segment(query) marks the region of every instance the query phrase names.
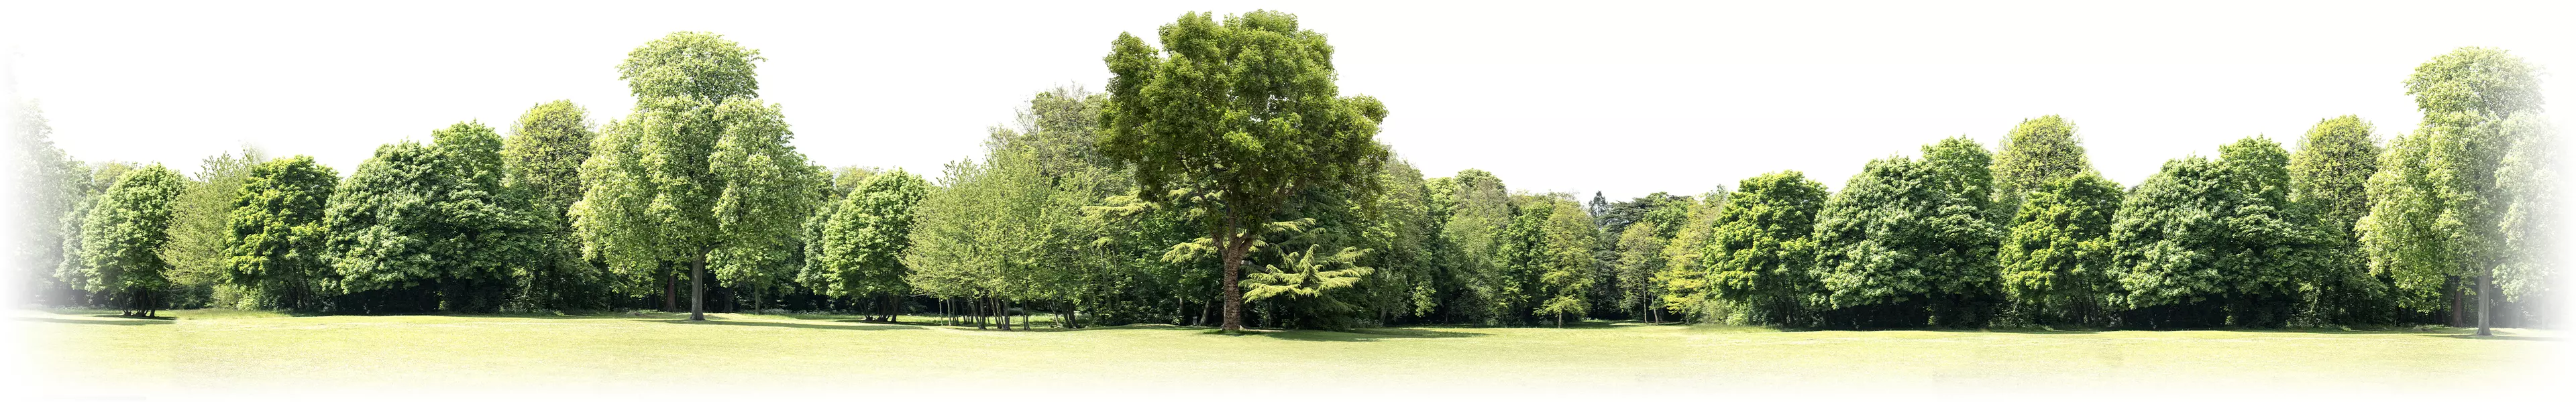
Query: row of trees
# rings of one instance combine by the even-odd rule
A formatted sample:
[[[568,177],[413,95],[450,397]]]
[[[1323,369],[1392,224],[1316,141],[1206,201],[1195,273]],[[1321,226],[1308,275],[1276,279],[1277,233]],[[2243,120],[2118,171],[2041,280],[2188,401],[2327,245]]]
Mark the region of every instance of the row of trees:
[[[1994,150],[1963,136],[1924,146],[1919,154],[1871,160],[1836,192],[1796,171],[1773,172],[1700,194],[1658,193],[1626,201],[1513,191],[1485,170],[1429,178],[1373,138],[1389,109],[1375,98],[1340,94],[1325,37],[1279,12],[1186,15],[1158,31],[1157,43],[1121,33],[1104,60],[1113,76],[1104,94],[1068,86],[1035,94],[1012,124],[991,128],[981,157],[950,163],[932,179],[897,169],[821,168],[796,151],[781,108],[758,98],[757,52],[708,33],[676,33],[637,48],[617,68],[638,102],[625,117],[594,127],[582,107],[560,101],[535,105],[508,132],[470,121],[433,131],[430,143],[389,143],[346,178],[307,157],[215,156],[191,178],[159,165],[79,164],[51,146],[41,118],[21,120],[32,216],[62,217],[60,225],[38,225],[26,250],[44,304],[121,306],[142,315],[163,307],[218,306],[363,313],[644,308],[694,312],[772,309],[844,311],[890,321],[905,314],[942,313],[950,323],[1009,328],[1042,311],[1061,325],[1164,323],[1221,327],[1333,328],[1404,324],[1555,325],[1590,318],[1828,327],[2039,325],[2152,328],[2445,322],[2464,326],[2466,314],[2525,318],[2549,281],[2543,253],[2554,170],[2530,67],[2497,49],[2465,48],[2422,65],[2407,86],[2427,115],[2418,130],[2381,147],[2370,125],[2351,115],[2320,121],[2294,152],[2266,137],[2225,144],[2216,157],[2175,158],[2144,182],[2126,189],[2093,171],[2073,125],[2053,115],[2022,122]]]

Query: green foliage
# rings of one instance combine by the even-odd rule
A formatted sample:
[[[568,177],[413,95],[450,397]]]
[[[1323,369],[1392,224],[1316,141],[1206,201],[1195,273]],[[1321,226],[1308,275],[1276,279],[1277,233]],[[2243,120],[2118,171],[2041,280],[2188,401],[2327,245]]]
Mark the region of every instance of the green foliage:
[[[1434,181],[1432,186],[1437,205],[1443,205],[1446,212],[1441,234],[1457,251],[1444,278],[1449,285],[1446,304],[1452,321],[1491,323],[1508,311],[1493,308],[1499,300],[1501,279],[1493,277],[1503,266],[1498,233],[1513,222],[1511,199],[1503,181],[1491,173],[1468,168],[1452,177]]]
[[[1812,299],[1819,287],[1810,272],[1817,251],[1814,237],[1818,215],[1829,193],[1822,184],[1806,178],[1800,171],[1782,171],[1745,179],[1727,197],[1714,222],[1707,245],[1695,256],[1706,273],[1701,275],[1706,285],[1676,281],[1666,285],[1672,292],[1704,292],[1706,298],[1723,302],[1727,321],[1742,324],[1804,324],[1804,307],[1824,302]]]
[[[2125,198],[2111,234],[2116,248],[2111,272],[2125,292],[2114,299],[2136,310],[2126,322],[2150,327],[2277,326],[2287,320],[2301,287],[2313,282],[2316,256],[2312,233],[2292,223],[2299,220],[2288,203],[2289,186],[2288,155],[2276,142],[2254,136],[2223,147],[2219,161],[2193,157],[2172,161]]]
[[[584,194],[579,168],[590,156],[595,137],[585,110],[565,99],[535,105],[522,114],[505,140],[502,155],[507,175],[505,186],[526,197],[542,256],[515,265],[523,298],[520,302],[546,308],[577,309],[600,307],[608,290],[608,277],[601,267],[582,258],[569,211]]]
[[[1235,275],[1253,237],[1251,220],[1264,219],[1285,208],[1289,199],[1307,188],[1351,186],[1366,194],[1377,190],[1377,175],[1389,152],[1373,139],[1387,109],[1372,97],[1342,97],[1335,83],[1332,49],[1322,34],[1299,28],[1295,16],[1282,12],[1257,11],[1216,21],[1211,14],[1190,13],[1159,29],[1160,49],[1122,32],[1104,59],[1111,72],[1109,105],[1103,111],[1100,149],[1123,165],[1131,166],[1143,199],[1158,202],[1169,200],[1173,189],[1187,187],[1212,194],[1221,216],[1207,221],[1219,238],[1228,306],[1224,328],[1230,332],[1241,328]]]
[[[244,303],[236,288],[216,286],[224,279],[229,263],[226,248],[233,235],[229,222],[249,171],[263,159],[255,150],[245,149],[238,154],[226,153],[205,158],[176,203],[169,231],[171,241],[159,251],[171,265],[172,286],[166,294],[165,304],[175,308],[190,308],[202,306],[237,307]]]
[[[179,197],[187,190],[187,180],[157,163],[121,174],[91,208],[81,234],[84,285],[92,292],[109,293],[112,300],[121,301],[131,310],[148,316],[161,307],[158,293],[171,286],[170,265],[159,251],[170,242],[169,228],[178,207]]]
[[[2502,184],[2515,178],[2500,177],[2519,131],[2539,132],[2537,124],[2517,124],[2515,120],[2537,122],[2542,100],[2534,67],[2500,49],[2464,47],[2421,64],[2405,83],[2424,117],[2417,131],[2394,142],[2367,186],[2372,200],[2371,211],[2360,226],[2362,248],[2371,260],[2372,271],[2391,278],[2402,305],[2420,312],[2453,311],[2453,325],[2462,325],[2462,306],[2443,307],[2443,296],[2487,293],[2465,288],[2472,278],[2483,279],[2496,267],[2515,259],[2507,245],[2507,215],[2514,196]],[[2516,269],[2510,272],[2528,273],[2537,271]]]
[[[2306,292],[2312,320],[2373,325],[2391,323],[2393,308],[2384,279],[2370,274],[2367,255],[2362,252],[2355,226],[2369,213],[2372,203],[2366,186],[2378,169],[2381,155],[2371,124],[2349,115],[2319,121],[2304,137],[2299,150],[2289,163],[2292,205],[2298,211],[2292,216],[2306,220],[2296,224],[2314,230],[2319,272],[2313,287]]]
[[[1824,312],[1829,326],[1902,327],[1923,325],[1978,326],[1989,320],[1997,291],[1995,261],[1999,232],[1987,214],[1987,158],[1984,148],[1961,137],[1924,147],[1925,159],[1918,161],[1900,156],[1872,161],[1827,201],[1817,215],[1814,236],[1817,255],[1813,272],[1832,311]]]
[[[907,271],[899,258],[910,245],[909,236],[914,225],[914,210],[930,193],[930,185],[918,176],[899,170],[872,175],[840,201],[831,214],[814,217],[822,226],[818,238],[809,239],[818,254],[807,262],[812,277],[820,280],[805,284],[835,298],[872,294],[901,294],[908,290],[903,281]]]
[[[307,311],[319,308],[327,289],[320,287],[329,281],[332,269],[324,257],[327,233],[324,223],[329,198],[341,179],[335,170],[319,164],[309,156],[300,155],[263,162],[249,171],[231,211],[229,240],[226,245],[227,283],[244,287],[252,296],[253,305],[265,308]]]
[[[36,103],[16,103],[7,128],[11,134],[9,162],[19,192],[12,198],[20,209],[11,214],[24,220],[9,223],[16,225],[13,248],[19,251],[10,263],[23,268],[26,275],[17,278],[29,299],[41,305],[67,305],[80,303],[77,286],[57,280],[55,266],[78,265],[79,255],[66,252],[66,243],[79,243],[78,235],[84,204],[94,190],[90,187],[89,169],[73,159],[51,141],[52,130]]]
[[[445,310],[482,311],[497,308],[510,291],[516,264],[544,255],[542,239],[535,231],[526,200],[502,185],[501,138],[490,128],[476,122],[465,122],[432,132],[435,142],[429,146],[407,141],[383,146],[336,188],[328,204],[324,226],[330,232],[325,243],[338,279],[334,289],[355,297],[339,308],[373,312]]]
[[[759,100],[753,64],[763,60],[756,52],[712,34],[679,31],[635,49],[618,69],[638,101],[629,117],[609,124],[582,167],[584,197],[573,209],[574,226],[583,239],[585,254],[606,261],[614,271],[630,278],[659,275],[664,263],[684,263],[692,269],[693,290],[707,270],[755,303],[775,293],[792,272],[797,231],[820,201],[823,175],[789,144],[792,135],[778,105]],[[702,293],[692,291],[692,311],[703,310]]]
[[[1993,193],[1995,205],[2005,210],[2003,215],[2009,217],[2013,215],[2009,209],[2018,207],[2028,192],[2054,181],[2079,175],[2092,169],[2075,127],[2057,115],[2049,115],[2023,121],[2005,136],[1993,161]]]
[[[2000,243],[1998,258],[2000,286],[2013,305],[2010,318],[2020,322],[2042,324],[2108,325],[2110,308],[2103,302],[2117,286],[2106,274],[2112,249],[2108,236],[2124,192],[2119,186],[2092,171],[2028,189],[2011,227]]]
[[[1722,316],[1709,314],[1714,307],[1721,307],[1710,290],[1707,274],[1712,272],[1699,256],[1712,243],[1714,226],[1729,194],[1722,185],[1691,202],[1683,203],[1681,214],[1683,218],[1665,243],[1662,256],[1666,265],[1652,275],[1650,287],[1661,292],[1656,296],[1663,301],[1657,308],[1679,312],[1687,318],[1699,321],[1711,321],[1727,318]]]

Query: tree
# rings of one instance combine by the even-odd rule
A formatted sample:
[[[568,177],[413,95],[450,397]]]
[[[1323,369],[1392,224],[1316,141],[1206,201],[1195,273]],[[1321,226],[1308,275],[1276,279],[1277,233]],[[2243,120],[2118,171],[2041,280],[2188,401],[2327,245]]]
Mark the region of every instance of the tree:
[[[2562,175],[2554,129],[2533,114],[2525,113],[2507,121],[2505,128],[2515,141],[2498,174],[2500,189],[2508,194],[2502,224],[2506,260],[2496,268],[2494,289],[2506,300],[2527,306],[2546,305],[2533,300],[2550,292],[2553,272],[2560,262],[2554,255],[2563,213],[2556,195],[2558,179]],[[2543,315],[2526,311],[2526,317]]]
[[[1652,226],[1645,225],[1631,225],[1620,233],[1614,248],[1617,258],[1614,263],[1616,280],[1621,290],[1618,307],[1634,310],[1637,319],[1649,322],[1657,321],[1650,311],[1662,309],[1658,284],[1653,281],[1654,275],[1668,265],[1663,253],[1667,241],[1658,235]]]
[[[1832,309],[1827,316],[1839,326],[1869,327],[1930,325],[1973,326],[1984,324],[1995,293],[1996,272],[1993,268],[1998,231],[1988,215],[1985,172],[1988,162],[1983,147],[1964,138],[1954,137],[1924,148],[1925,159],[1919,161],[1901,156],[1874,160],[1826,202],[1815,218],[1816,276]]]
[[[1494,322],[1502,312],[1491,309],[1496,300],[1499,280],[1493,277],[1501,264],[1497,235],[1512,221],[1511,200],[1505,183],[1490,172],[1468,168],[1451,177],[1429,183],[1437,205],[1445,211],[1441,237],[1457,251],[1442,279],[1449,284],[1446,302],[1451,320],[1474,322]]]
[[[1122,32],[1105,61],[1112,73],[1101,148],[1121,164],[1131,166],[1146,199],[1156,202],[1170,197],[1168,189],[1193,185],[1213,195],[1211,203],[1219,206],[1209,228],[1221,254],[1225,333],[1240,332],[1242,295],[1236,282],[1259,221],[1284,208],[1288,198],[1309,187],[1344,186],[1375,190],[1378,172],[1389,152],[1373,139],[1387,109],[1372,97],[1340,97],[1331,60],[1332,49],[1322,34],[1298,28],[1295,15],[1259,10],[1216,22],[1209,14],[1190,13],[1160,29],[1161,50]]]
[[[1503,269],[1512,281],[1503,287],[1507,309],[1516,315],[1523,310],[1536,317],[1553,317],[1560,328],[1569,314],[1580,320],[1588,311],[1588,294],[1598,279],[1593,269],[1594,220],[1582,205],[1561,192],[1545,195],[1525,196],[1519,208],[1521,213],[1504,232],[1501,251],[1507,262]]]
[[[50,139],[52,131],[36,103],[17,103],[8,129],[13,133],[10,158],[16,196],[18,210],[9,215],[24,220],[5,223],[18,230],[11,246],[20,251],[11,262],[25,268],[28,275],[21,277],[27,301],[45,305],[65,305],[75,303],[73,291],[56,279],[54,268],[69,262],[77,264],[78,254],[66,254],[64,244],[78,242],[80,208],[90,192],[89,169],[55,146]]]
[[[106,304],[106,294],[99,294],[96,289],[103,289],[108,285],[92,274],[98,270],[87,261],[86,232],[89,216],[99,203],[104,202],[107,193],[125,174],[141,169],[142,165],[123,162],[100,162],[84,168],[76,184],[81,188],[70,214],[62,217],[63,236],[59,249],[65,258],[52,272],[51,281],[62,294],[64,305]]]
[[[815,218],[823,220],[820,238],[809,239],[820,252],[817,259],[808,262],[821,282],[806,284],[832,297],[877,296],[880,300],[878,314],[890,321],[898,312],[886,310],[888,298],[903,295],[908,290],[904,281],[907,271],[900,258],[911,244],[909,237],[915,222],[914,211],[930,193],[930,185],[918,176],[898,169],[886,173],[873,175],[838,202],[832,214]]]
[[[2309,232],[2291,223],[2299,220],[2289,206],[2288,154],[2274,141],[2254,136],[2222,147],[2218,161],[2195,157],[2173,160],[2122,201],[2111,235],[2116,248],[2110,272],[2124,290],[2114,298],[2134,310],[2129,323],[2153,327],[2278,326],[2288,317],[2299,287],[2312,283],[2316,248]]]
[[[2362,229],[2362,242],[2376,272],[2387,272],[2403,296],[2400,303],[2421,311],[2434,310],[2437,295],[2450,295],[2451,325],[2465,325],[2461,285],[2473,285],[2465,291],[2478,297],[2480,335],[2486,335],[2494,268],[2509,260],[2504,230],[2510,198],[2498,175],[2512,149],[2516,130],[2538,128],[2538,124],[2515,124],[2515,120],[2537,122],[2542,100],[2534,67],[2500,49],[2465,47],[2427,61],[2406,81],[2408,94],[2414,97],[2424,117],[2415,133],[2395,141],[2369,185],[2374,203]]]
[[[2048,115],[2023,121],[2007,134],[1993,160],[1993,194],[1995,206],[2003,210],[2000,215],[2005,218],[2015,216],[2010,209],[2019,207],[2027,192],[2054,181],[2079,175],[2092,169],[2075,127],[2057,115]]]
[[[155,163],[123,174],[87,215],[82,235],[82,257],[88,269],[83,277],[92,278],[90,291],[114,294],[124,302],[127,315],[155,316],[161,305],[158,293],[170,286],[168,274],[170,266],[159,250],[169,242],[169,229],[179,196],[186,190],[187,181],[175,172]]]
[[[710,33],[678,32],[636,48],[618,68],[638,102],[629,117],[611,124],[583,168],[584,198],[574,206],[573,220],[585,243],[585,253],[608,261],[613,270],[630,275],[661,270],[665,263],[684,263],[690,268],[691,320],[704,320],[704,277],[711,268],[719,280],[759,292],[786,276],[796,230],[818,202],[819,168],[811,165],[788,142],[792,137],[779,106],[759,100],[754,64],[764,60],[757,52]]]
[[[2118,185],[2092,171],[2061,179],[2027,190],[2012,226],[2001,241],[1998,256],[2002,289],[2012,302],[2011,312],[2018,321],[2040,324],[2107,325],[2108,319],[2103,301],[2115,286],[2105,274],[2112,249],[2107,237],[2124,192]]]
[[[1701,321],[1725,319],[1725,314],[1711,314],[1716,307],[1721,307],[1714,296],[1708,277],[1713,272],[1699,255],[1713,243],[1715,225],[1724,206],[1729,202],[1727,189],[1722,184],[1683,206],[1683,219],[1672,232],[1662,252],[1666,265],[1654,274],[1652,287],[1663,293],[1657,295],[1662,301],[1657,308],[1681,313],[1694,320]]]
[[[326,245],[338,280],[334,288],[356,298],[343,307],[370,311],[490,310],[510,292],[514,263],[538,259],[546,254],[529,215],[526,200],[502,185],[501,138],[490,128],[477,122],[463,122],[432,132],[433,145],[405,141],[383,146],[335,189],[325,213]]]
[[[2309,290],[2307,302],[2315,319],[2332,322],[2387,324],[2395,306],[2386,304],[2388,290],[2383,278],[2376,277],[2369,272],[2367,255],[2362,252],[2355,227],[2370,210],[2372,204],[2367,189],[2368,180],[2377,172],[2381,153],[2371,125],[2355,116],[2348,115],[2319,121],[2304,137],[2299,151],[2292,156],[2290,164],[2290,197],[2297,216],[2308,220],[2295,224],[2313,229],[2318,242],[2319,274],[2317,288]]]
[[[1817,287],[1809,269],[1814,265],[1816,218],[1829,193],[1824,186],[1795,171],[1782,171],[1745,179],[1729,194],[1713,225],[1708,243],[1696,257],[1706,271],[1703,288],[1713,299],[1725,302],[1729,322],[1791,325],[1802,319],[1800,310],[1821,300],[1811,300]],[[1676,282],[1667,286],[1677,290],[1693,284]]]
[[[320,287],[330,279],[331,268],[324,258],[326,230],[324,220],[329,198],[340,179],[337,172],[306,155],[265,161],[251,169],[241,187],[229,220],[230,236],[225,248],[226,282],[251,291],[258,306],[307,312],[317,308],[325,291]]]
[[[229,222],[250,170],[265,159],[255,150],[246,148],[239,153],[226,153],[205,158],[176,203],[170,229],[170,242],[159,251],[170,265],[172,285],[164,300],[170,306],[202,306],[210,304],[238,308],[244,301],[236,288],[215,289],[225,277],[230,265],[226,248],[234,234]]]
[[[533,305],[557,308],[594,307],[605,290],[602,282],[608,279],[598,266],[582,258],[569,213],[572,207],[584,195],[579,167],[592,155],[591,148],[595,139],[585,110],[566,99],[537,104],[523,113],[511,128],[512,135],[504,139],[502,154],[507,175],[504,185],[525,196],[532,209],[530,217],[546,257],[515,265],[525,301]]]

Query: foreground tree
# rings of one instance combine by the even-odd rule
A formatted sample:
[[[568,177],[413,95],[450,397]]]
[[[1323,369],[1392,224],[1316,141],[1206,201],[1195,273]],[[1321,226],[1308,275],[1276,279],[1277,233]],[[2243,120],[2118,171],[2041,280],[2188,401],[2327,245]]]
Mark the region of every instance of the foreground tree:
[[[542,254],[523,200],[502,186],[501,138],[490,127],[467,121],[433,132],[434,144],[425,145],[408,141],[383,146],[334,191],[325,216],[326,243],[338,280],[335,287],[353,298],[343,307],[367,312],[488,311],[505,300],[514,282],[511,265]]]
[[[1822,302],[1812,298],[1818,288],[1810,271],[1814,263],[1816,219],[1829,194],[1823,185],[1793,170],[1746,178],[1727,198],[1715,221],[1708,244],[1696,257],[1707,271],[1703,292],[1724,302],[1731,322],[1757,324],[1797,324],[1804,320],[1804,307]],[[1678,292],[1689,283],[1675,283],[1668,286]]]
[[[1998,257],[2001,287],[2012,304],[2010,313],[2016,321],[2040,324],[2108,325],[2104,297],[2116,287],[2105,274],[2112,248],[2107,237],[2124,192],[2118,185],[2091,171],[2077,176],[2060,179],[2028,190],[2010,228],[2001,242]]]
[[[690,273],[691,320],[704,320],[704,276],[712,268],[719,280],[758,290],[787,276],[795,232],[819,200],[820,171],[787,143],[793,137],[778,106],[758,100],[754,64],[763,60],[757,52],[709,33],[676,32],[635,49],[618,69],[638,102],[628,118],[611,124],[583,168],[584,196],[572,213],[588,253],[609,262],[612,268],[631,277],[662,271],[666,263],[686,264]]]
[[[1270,10],[1227,17],[1221,25],[1209,14],[1190,13],[1159,30],[1160,50],[1131,35],[1121,33],[1105,60],[1112,74],[1101,148],[1120,163],[1132,166],[1146,200],[1165,201],[1175,187],[1203,190],[1216,212],[1208,228],[1220,254],[1224,309],[1222,331],[1240,333],[1242,295],[1237,278],[1262,222],[1284,207],[1290,197],[1312,187],[1347,186],[1372,190],[1388,152],[1373,139],[1386,108],[1371,97],[1340,97],[1325,35],[1298,28],[1295,16]]]
[[[1983,325],[1994,297],[1996,229],[1988,216],[1985,170],[1989,162],[1982,147],[1963,138],[1952,138],[1924,148],[1925,160],[1895,157],[1873,161],[1826,202],[1816,218],[1815,239],[1817,254],[1815,273],[1832,310],[1827,317],[1835,326],[1870,327],[1937,325],[1965,327]]]
[[[266,161],[251,169],[235,201],[230,220],[230,235],[226,247],[226,282],[254,293],[256,304],[264,307],[308,312],[318,307],[332,271],[324,258],[326,230],[324,220],[329,198],[340,179],[337,172],[306,155]]]
[[[2420,65],[2407,82],[2408,94],[2414,96],[2423,119],[2415,133],[2396,139],[2367,187],[2372,197],[2371,211],[2361,226],[2363,250],[2370,256],[2373,270],[2390,277],[2401,294],[2399,303],[2419,311],[2449,310],[2451,326],[2467,325],[2464,312],[2477,311],[2481,335],[2485,335],[2493,268],[2508,260],[2504,217],[2511,194],[2505,192],[2498,177],[2518,131],[2537,130],[2542,99],[2533,67],[2499,49],[2471,47],[2458,49]],[[2467,306],[2461,295],[2475,295],[2480,306]]]
[[[112,294],[111,298],[123,301],[128,315],[155,316],[161,305],[159,293],[169,287],[168,264],[160,252],[170,239],[168,232],[178,198],[187,188],[186,180],[167,168],[154,164],[121,175],[87,214],[82,235],[82,258],[87,268],[84,277],[90,278],[91,291]]]

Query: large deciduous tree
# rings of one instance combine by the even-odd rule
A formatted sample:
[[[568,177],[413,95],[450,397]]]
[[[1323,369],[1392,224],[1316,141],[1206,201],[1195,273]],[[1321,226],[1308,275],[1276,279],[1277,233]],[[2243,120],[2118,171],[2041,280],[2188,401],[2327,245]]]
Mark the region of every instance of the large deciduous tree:
[[[1823,302],[1812,297],[1818,289],[1810,270],[1815,262],[1816,217],[1829,195],[1823,184],[1806,178],[1800,171],[1782,171],[1745,179],[1729,194],[1713,225],[1708,243],[1696,256],[1706,273],[1699,290],[1724,303],[1730,322],[1763,324],[1800,324],[1805,318],[1804,307]],[[1667,286],[1677,291],[1691,284],[1677,282]]]
[[[237,153],[228,152],[204,158],[175,205],[170,230],[170,243],[159,250],[170,264],[172,283],[163,303],[171,307],[188,307],[212,305],[223,307],[242,307],[243,299],[238,288],[227,286],[217,289],[229,267],[226,248],[234,233],[228,222],[250,170],[265,159],[255,150],[246,148]]]
[[[516,264],[518,284],[526,304],[551,308],[586,308],[599,306],[606,289],[606,275],[593,263],[582,258],[569,213],[572,207],[584,195],[579,168],[590,156],[595,137],[586,110],[565,99],[538,104],[525,111],[511,127],[511,135],[505,138],[502,153],[508,176],[504,185],[526,197],[536,239],[544,254],[539,258]]]
[[[2367,255],[2362,252],[2356,227],[2369,212],[2372,204],[2366,186],[2378,169],[2381,153],[2371,125],[2355,116],[2350,115],[2321,120],[2305,134],[2298,152],[2292,155],[2289,166],[2292,204],[2302,222],[2295,223],[2313,230],[2317,243],[2317,282],[2306,293],[2309,314],[2318,321],[2363,324],[2390,324],[2395,306],[2388,303],[2388,289],[2383,279],[2370,274]]]
[[[2007,219],[2013,216],[2012,209],[2017,208],[2028,192],[2055,181],[2093,170],[2074,126],[2055,114],[2023,121],[2005,136],[1993,160],[1993,196],[1995,205]]]
[[[264,162],[251,169],[241,187],[230,217],[230,235],[226,247],[226,281],[250,292],[256,305],[268,308],[309,311],[319,307],[332,271],[324,257],[326,229],[324,221],[329,199],[340,178],[335,170],[319,164],[309,156],[298,155]]]
[[[2500,176],[2517,138],[2540,130],[2542,98],[2534,68],[2519,58],[2494,48],[2466,47],[2420,64],[2405,84],[2423,115],[2419,129],[2394,144],[2369,186],[2374,205],[2361,228],[2363,248],[2370,255],[2374,271],[2387,272],[2402,293],[2401,304],[2432,311],[2443,294],[2451,296],[2452,325],[2464,325],[2463,311],[2472,311],[2458,296],[2464,292],[2477,296],[2479,334],[2487,334],[2494,268],[2512,260],[2506,230],[2511,201],[2518,198],[2503,185],[2518,178]],[[2515,273],[2546,272],[2515,269]]]
[[[25,300],[43,305],[77,305],[77,291],[56,279],[55,268],[69,262],[76,264],[80,256],[66,253],[65,243],[78,243],[80,208],[91,193],[89,170],[55,145],[50,138],[52,131],[38,106],[32,103],[16,103],[7,128],[11,133],[9,166],[17,209],[9,214],[15,221],[0,223],[14,227],[16,244],[9,245],[19,252],[9,262],[25,269],[24,276],[18,277]]]
[[[169,265],[160,251],[170,240],[169,230],[179,198],[188,186],[186,179],[158,163],[125,173],[114,182],[87,215],[81,235],[81,256],[87,268],[82,276],[89,279],[90,292],[110,293],[110,298],[124,302],[128,315],[154,316],[161,305],[159,294],[170,285]]]
[[[1340,96],[1332,61],[1333,50],[1323,34],[1299,28],[1295,15],[1257,10],[1218,21],[1210,14],[1190,13],[1159,29],[1160,49],[1122,32],[1104,59],[1113,76],[1109,84],[1110,104],[1104,113],[1102,150],[1123,164],[1132,166],[1143,196],[1157,201],[1170,196],[1169,189],[1189,187],[1206,192],[1217,213],[1208,228],[1220,253],[1225,309],[1222,331],[1240,332],[1242,295],[1237,280],[1257,228],[1303,189],[1341,185],[1373,190],[1388,151],[1373,139],[1387,110],[1373,98]]]
[[[1871,327],[1935,325],[1972,326],[1984,324],[1996,294],[1993,263],[1998,232],[1987,213],[1987,156],[1982,146],[1960,137],[1924,147],[1924,158],[1920,161],[1899,156],[1872,161],[1826,202],[1816,218],[1815,239],[1817,254],[1815,274],[1833,311],[1826,313],[1833,326]]]
[[[582,166],[584,194],[571,213],[588,253],[607,261],[615,271],[637,277],[662,272],[667,263],[685,264],[690,271],[691,320],[703,320],[705,276],[712,269],[718,280],[757,294],[789,276],[793,237],[819,200],[820,172],[788,143],[793,137],[778,105],[759,100],[754,64],[763,60],[757,52],[710,33],[678,32],[637,47],[617,69],[637,101],[630,116],[609,125]]]
[[[2124,192],[2118,185],[2091,171],[2028,189],[2008,231],[1999,245],[1998,259],[2001,288],[2009,298],[2011,320],[2042,325],[2061,324],[2103,325],[2109,323],[2104,298],[2115,286],[2105,274],[2112,249],[2107,237]]]
[[[491,310],[505,300],[513,283],[513,265],[544,255],[533,231],[525,200],[502,185],[503,163],[501,137],[490,128],[474,121],[434,131],[432,145],[406,141],[383,146],[335,189],[326,212],[327,246],[338,279],[335,290],[352,295],[350,308],[367,311]]]
[[[2300,287],[2313,283],[2315,260],[2313,234],[2292,222],[2299,220],[2289,203],[2289,156],[2277,142],[2255,136],[2222,147],[2218,161],[2193,156],[2172,161],[2124,199],[2110,237],[2116,248],[2110,272],[2123,289],[2114,299],[2134,309],[2126,323],[2150,327],[2279,326],[2289,317]]]
[[[903,296],[909,289],[903,281],[908,272],[900,258],[911,245],[909,237],[915,222],[914,211],[931,192],[930,184],[917,176],[898,169],[889,172],[872,175],[837,203],[831,214],[818,216],[821,238],[806,239],[819,252],[808,266],[816,271],[807,277],[819,279],[806,285],[833,297],[872,296],[878,298],[876,314],[890,320],[900,312],[889,309],[891,298]]]

